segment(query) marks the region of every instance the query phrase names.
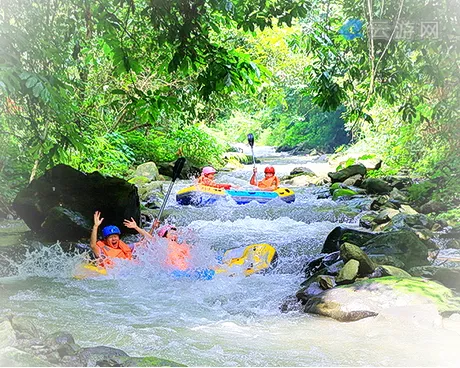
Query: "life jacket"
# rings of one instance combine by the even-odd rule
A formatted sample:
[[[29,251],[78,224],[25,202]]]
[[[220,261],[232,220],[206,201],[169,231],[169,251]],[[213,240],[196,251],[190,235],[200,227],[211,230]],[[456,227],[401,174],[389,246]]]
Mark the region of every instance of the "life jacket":
[[[170,267],[175,270],[179,270],[183,271],[190,268],[190,246],[185,243],[180,244],[174,241],[168,241],[166,264],[169,268]]]
[[[217,183],[213,180],[203,175],[201,175],[198,179],[197,183],[200,185],[201,185],[218,188],[228,189],[232,188],[230,184],[221,184]]]
[[[114,263],[111,259],[114,258],[118,258],[132,260],[132,251],[130,247],[125,243],[119,239],[119,248],[115,248],[111,246],[104,241],[99,240],[96,244],[99,248],[100,251],[99,262],[98,262],[101,267],[113,267]]]
[[[271,176],[273,177],[265,177],[260,181],[257,184],[260,189],[267,189],[274,190],[278,189],[279,185],[279,178],[275,176]],[[271,187],[275,184],[275,188]]]

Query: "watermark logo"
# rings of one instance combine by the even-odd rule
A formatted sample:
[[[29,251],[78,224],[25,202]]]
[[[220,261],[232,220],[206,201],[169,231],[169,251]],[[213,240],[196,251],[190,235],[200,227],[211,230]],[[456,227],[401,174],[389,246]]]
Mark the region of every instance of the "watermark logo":
[[[378,40],[389,40],[392,38],[395,40],[410,40],[433,39],[439,39],[439,26],[438,22],[430,21],[424,21],[416,22],[404,20],[399,20],[395,25],[393,22],[386,20],[378,20],[373,23],[372,34],[372,38]]]
[[[357,19],[351,19],[346,21],[340,29],[339,32],[344,38],[348,40],[352,40],[356,38],[362,38],[363,36],[362,32],[363,23],[361,20]]]
[[[414,40],[429,39],[433,40],[439,38],[439,23],[435,21],[421,21],[417,22],[405,20],[400,20],[395,23],[392,21],[381,19],[373,21],[371,28],[367,24],[368,29],[371,33],[371,37],[375,40]],[[356,19],[348,19],[339,30],[338,33],[348,40],[352,40],[356,38],[363,38],[363,21]]]

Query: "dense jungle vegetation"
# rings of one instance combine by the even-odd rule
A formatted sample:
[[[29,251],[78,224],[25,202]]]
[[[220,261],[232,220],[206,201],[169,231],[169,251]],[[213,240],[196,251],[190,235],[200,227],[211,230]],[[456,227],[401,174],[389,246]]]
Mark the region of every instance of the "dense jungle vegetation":
[[[385,163],[376,175],[403,173],[426,179],[413,189],[413,197],[432,196],[447,203],[457,217],[459,130],[459,3],[455,0],[62,0],[0,0],[0,214],[6,215],[17,191],[46,169],[58,163],[65,163],[87,172],[98,170],[105,174],[124,176],[137,164],[150,160],[157,162],[174,160],[180,152],[197,165],[221,165],[221,153],[229,149],[229,142],[244,142],[247,132],[254,132],[258,144],[297,147],[331,153],[338,150],[380,156]]]

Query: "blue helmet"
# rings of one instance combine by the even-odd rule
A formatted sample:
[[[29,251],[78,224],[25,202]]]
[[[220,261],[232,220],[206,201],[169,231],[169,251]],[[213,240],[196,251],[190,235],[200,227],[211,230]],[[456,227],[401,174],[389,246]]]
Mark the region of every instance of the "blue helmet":
[[[120,230],[117,226],[111,225],[107,226],[102,229],[102,234],[104,238],[105,238],[111,235],[116,234],[120,235],[121,234]]]

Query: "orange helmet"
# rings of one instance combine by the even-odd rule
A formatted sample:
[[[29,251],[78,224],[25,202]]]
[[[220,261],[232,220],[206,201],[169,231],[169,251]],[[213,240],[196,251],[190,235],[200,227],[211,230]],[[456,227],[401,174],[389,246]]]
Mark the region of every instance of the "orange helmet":
[[[264,169],[264,173],[270,173],[275,174],[275,170],[273,166],[268,166]]]

